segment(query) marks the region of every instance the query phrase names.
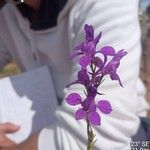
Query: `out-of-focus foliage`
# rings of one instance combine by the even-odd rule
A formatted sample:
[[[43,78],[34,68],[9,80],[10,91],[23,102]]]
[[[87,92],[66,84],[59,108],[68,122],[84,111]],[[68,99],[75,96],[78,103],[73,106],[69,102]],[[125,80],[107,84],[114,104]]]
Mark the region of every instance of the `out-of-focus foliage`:
[[[145,84],[147,89],[147,93],[146,98],[147,98],[149,102],[150,101],[150,2],[149,1],[142,1],[144,4],[144,2],[149,2],[149,3],[147,3],[147,6],[144,6],[144,9],[141,9],[140,14],[140,18],[142,33],[142,53],[141,70],[141,77],[143,80]]]
[[[12,62],[12,63],[7,64],[0,72],[0,78],[6,77],[7,76],[11,76],[17,74],[21,72],[19,68],[16,64]]]

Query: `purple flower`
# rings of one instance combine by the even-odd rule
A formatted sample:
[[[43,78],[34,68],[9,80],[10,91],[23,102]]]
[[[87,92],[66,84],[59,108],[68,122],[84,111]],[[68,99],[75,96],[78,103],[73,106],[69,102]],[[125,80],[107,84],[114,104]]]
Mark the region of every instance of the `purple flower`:
[[[122,84],[119,75],[117,74],[117,70],[120,64],[120,60],[127,54],[127,52],[123,50],[121,50],[116,53],[115,49],[111,46],[105,46],[100,49],[100,50],[96,51],[96,47],[101,37],[101,32],[95,39],[94,36],[94,31],[93,26],[85,24],[84,28],[85,34],[86,34],[85,39],[86,40],[76,47],[75,48],[72,54],[72,58],[79,57],[78,62],[80,64],[81,68],[77,75],[77,80],[68,85],[69,86],[70,86],[74,84],[82,84],[85,88],[84,92],[86,96],[84,100],[81,97],[78,93],[72,93],[70,94],[66,97],[66,101],[69,105],[74,106],[79,106],[79,109],[75,112],[75,116],[76,120],[86,119],[89,123],[91,125],[101,125],[101,119],[100,114],[96,111],[99,111],[105,114],[109,114],[112,112],[112,108],[110,103],[106,100],[101,100],[96,103],[95,100],[97,94],[102,95],[102,94],[98,92],[98,88],[103,81],[104,81],[103,77],[107,75],[109,75],[112,80],[117,80],[122,87]],[[98,53],[102,55],[104,57],[100,58],[97,55]],[[87,67],[92,68],[89,70],[87,70]],[[107,58],[112,58],[111,60]]]
[[[101,37],[102,33],[100,33],[95,39],[94,36],[94,30],[92,26],[90,24],[90,26],[86,24],[84,27],[85,32],[86,36],[86,38],[85,42],[82,43],[76,47],[75,48],[72,54],[72,58],[74,58],[78,56],[81,56],[79,60],[79,64],[80,64],[82,68],[86,68],[91,62],[96,52],[96,46],[98,43]]]
[[[93,97],[88,97],[83,101],[81,100],[81,96],[77,93],[71,93],[71,95],[70,93],[66,99],[66,102],[70,105],[74,106],[76,105],[80,105],[80,108],[75,112],[75,116],[76,120],[87,119],[88,119],[89,123],[93,125],[100,125],[101,123],[101,118],[97,111],[97,108],[102,112],[106,114],[112,113],[110,112],[112,111],[111,104],[106,100],[100,100],[97,104],[97,105],[95,104],[94,99]]]
[[[127,54],[127,52],[123,50],[121,50],[116,53],[113,47],[109,46],[107,46],[103,47],[99,52],[98,50],[98,53],[102,53],[104,55],[104,59],[103,61],[99,58],[95,57],[94,64],[99,68],[96,74],[97,75],[101,75],[99,74],[103,75],[101,76],[110,75],[110,78],[113,80],[117,80],[121,86],[123,86],[119,76],[117,73],[117,70],[120,64],[120,60]],[[107,58],[108,56],[111,57],[109,56],[114,57],[110,60],[112,61],[107,62]]]
[[[75,116],[76,120],[85,119],[85,118],[88,119],[89,123],[93,125],[100,125],[101,123],[100,115],[96,112],[97,107],[94,102],[93,99],[89,98],[87,98],[81,103],[81,107],[83,108],[79,108],[75,113]]]
[[[120,60],[127,54],[127,52],[123,50],[121,50],[117,52],[109,63],[104,67],[103,71],[103,75],[105,75],[109,74],[112,80],[118,80],[120,85],[123,86],[120,79],[119,75],[117,73],[117,68],[118,68],[120,64]]]
[[[74,82],[73,82],[66,86],[68,87],[75,84],[81,84],[85,86],[85,87],[89,85],[90,85],[90,78],[88,74],[87,70],[82,68],[78,73],[77,75],[78,79]]]

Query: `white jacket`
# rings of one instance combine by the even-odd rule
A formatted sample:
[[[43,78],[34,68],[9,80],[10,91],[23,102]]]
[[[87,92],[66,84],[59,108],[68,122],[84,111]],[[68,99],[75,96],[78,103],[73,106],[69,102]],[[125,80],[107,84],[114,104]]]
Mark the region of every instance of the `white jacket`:
[[[124,88],[120,87],[117,82],[113,82],[109,79],[105,81],[100,90],[107,95],[98,98],[96,99],[106,98],[111,102],[113,109],[112,115],[105,115],[101,114],[102,120],[102,126],[93,128],[96,135],[97,141],[95,145],[95,150],[111,150],[116,149],[125,150],[129,150],[131,138],[137,132],[139,125],[139,120],[138,116],[146,116],[146,112],[149,107],[144,98],[145,90],[139,76],[140,56],[141,58],[140,30],[138,18],[138,0],[68,0],[68,2],[58,17],[58,24],[56,27],[42,31],[34,31],[30,29],[28,20],[22,17],[22,16],[15,6],[9,3],[4,6],[0,11],[0,64],[5,64],[5,58],[7,58],[7,53],[9,52],[20,66],[26,71],[40,66],[41,65],[48,65],[54,81],[56,93],[59,98],[64,98],[63,90],[65,85],[76,79],[76,74],[79,68],[80,67],[72,63],[68,56],[73,47],[82,41],[84,37],[83,28],[84,24],[90,24],[94,26],[95,30],[95,34],[97,34],[101,31],[103,31],[103,36],[99,46],[110,45],[114,46],[118,50],[124,48],[128,52],[127,56],[123,58],[118,72],[123,82]],[[40,134],[38,144],[39,150],[82,150],[86,149],[86,123],[83,121],[76,121],[73,115],[74,109],[63,102],[56,111],[56,115],[58,123],[42,130]],[[82,87],[77,85],[64,90],[66,95],[71,92],[78,92],[82,94]]]

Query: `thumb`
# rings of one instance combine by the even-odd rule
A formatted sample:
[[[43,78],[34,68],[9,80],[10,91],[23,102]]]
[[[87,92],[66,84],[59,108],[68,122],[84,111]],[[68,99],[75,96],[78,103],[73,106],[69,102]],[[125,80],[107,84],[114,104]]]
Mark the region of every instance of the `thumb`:
[[[0,133],[12,133],[17,132],[20,128],[20,126],[10,123],[3,123],[5,124],[0,124]]]

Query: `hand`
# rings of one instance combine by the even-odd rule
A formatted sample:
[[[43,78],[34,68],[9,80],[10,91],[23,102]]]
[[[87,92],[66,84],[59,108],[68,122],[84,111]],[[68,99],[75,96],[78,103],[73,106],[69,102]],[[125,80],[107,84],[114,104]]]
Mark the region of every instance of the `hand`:
[[[5,124],[0,124],[0,150],[4,150],[6,147],[6,149],[12,147],[13,147],[17,144],[15,142],[9,139],[6,135],[7,134],[13,133],[17,132],[20,128],[20,126],[15,125],[11,123],[3,123]]]
[[[32,135],[27,139],[23,142],[19,144],[17,144],[13,141],[6,137],[6,134],[13,133],[17,132],[20,128],[21,127],[10,123],[3,123],[5,124],[0,124],[0,150],[35,150],[39,149],[37,147],[38,143],[37,145],[38,140],[39,132]]]

